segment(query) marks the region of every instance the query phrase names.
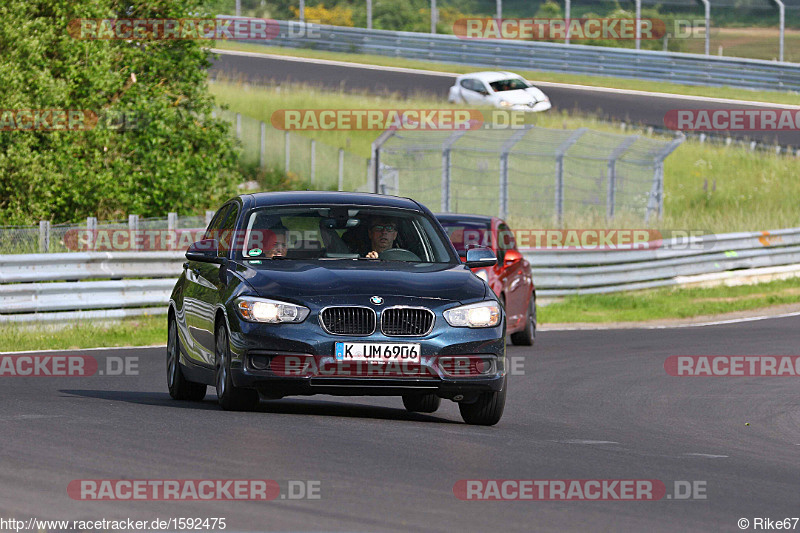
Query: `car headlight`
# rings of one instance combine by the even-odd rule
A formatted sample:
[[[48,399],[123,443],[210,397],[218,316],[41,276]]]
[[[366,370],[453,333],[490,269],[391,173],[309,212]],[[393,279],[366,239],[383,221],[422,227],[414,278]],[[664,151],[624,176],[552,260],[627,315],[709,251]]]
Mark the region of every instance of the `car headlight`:
[[[488,276],[486,272],[486,270],[482,269],[475,272],[475,275],[484,281],[488,283]]]
[[[511,107],[513,104],[505,100],[500,100],[500,105],[504,107]]]
[[[499,304],[493,301],[486,301],[467,305],[461,306],[446,310],[443,314],[446,321],[453,327],[459,327],[480,328],[497,326],[501,320],[501,310]]]
[[[236,307],[240,315],[246,320],[254,322],[259,322],[275,324],[280,323],[298,323],[304,321],[310,312],[308,308],[290,303],[260,298],[246,297],[242,297],[235,300]]]

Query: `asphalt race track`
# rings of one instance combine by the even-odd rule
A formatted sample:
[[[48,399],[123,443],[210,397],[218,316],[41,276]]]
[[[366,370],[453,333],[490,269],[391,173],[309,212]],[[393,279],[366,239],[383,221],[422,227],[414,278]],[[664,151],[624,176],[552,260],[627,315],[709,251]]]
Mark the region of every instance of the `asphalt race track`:
[[[449,87],[453,84],[454,75],[405,69],[386,70],[372,66],[355,66],[345,63],[313,61],[278,56],[234,55],[239,53],[224,52],[210,67],[210,77],[246,81],[253,83],[273,83],[292,82],[352,91],[364,91],[377,94],[396,93],[406,96],[418,94],[433,95],[446,101]],[[672,109],[755,109],[776,107],[768,105],[745,105],[686,96],[657,96],[652,94],[548,83],[537,83],[550,98],[556,111],[563,109],[593,114],[606,119],[663,128],[665,114]],[[800,130],[773,132],[732,132],[731,137],[748,139],[770,144],[775,143],[785,146],[800,147]],[[748,100],[747,91],[741,90],[741,100]]]
[[[455,404],[447,402],[433,415],[406,414],[399,398],[289,398],[262,404],[256,413],[221,412],[212,391],[201,405],[174,401],[166,394],[164,348],[116,349],[77,352],[95,357],[104,369],[107,357],[138,357],[139,376],[49,377],[2,377],[3,398],[0,416],[0,511],[3,517],[69,519],[203,517],[226,517],[229,531],[739,531],[737,519],[760,517],[779,519],[800,516],[800,396],[797,378],[670,377],[662,366],[669,355],[793,355],[800,345],[800,318],[790,317],[716,326],[678,329],[541,332],[534,349],[509,347],[509,356],[524,358],[524,374],[511,376],[506,415],[496,427],[486,428],[463,425]],[[66,494],[69,482],[80,479],[259,479],[320,481],[320,500],[163,502],[139,501],[74,501]],[[454,483],[463,479],[661,479],[671,494],[674,480],[706,482],[706,500],[612,501],[459,501],[453,494]]]

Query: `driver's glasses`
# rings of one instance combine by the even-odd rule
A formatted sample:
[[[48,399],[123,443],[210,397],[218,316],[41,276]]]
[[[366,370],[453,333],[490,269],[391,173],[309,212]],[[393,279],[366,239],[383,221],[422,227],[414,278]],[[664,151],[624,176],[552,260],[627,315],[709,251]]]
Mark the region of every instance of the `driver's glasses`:
[[[393,225],[376,225],[371,228],[372,231],[392,233],[397,231],[397,226]]]

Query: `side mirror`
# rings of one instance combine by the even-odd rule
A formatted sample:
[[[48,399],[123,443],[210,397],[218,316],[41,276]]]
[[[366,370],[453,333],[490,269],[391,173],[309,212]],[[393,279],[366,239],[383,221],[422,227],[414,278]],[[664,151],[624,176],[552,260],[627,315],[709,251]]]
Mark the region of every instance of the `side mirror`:
[[[218,244],[216,239],[204,239],[191,244],[185,254],[186,258],[193,261],[222,264],[224,262],[224,258],[218,257]]]
[[[497,258],[490,248],[472,248],[467,250],[465,263],[467,267],[472,268],[490,267],[495,265],[497,262]]]
[[[518,250],[514,249],[510,249],[506,251],[504,259],[504,266],[509,266],[512,264],[522,260],[522,254]]]

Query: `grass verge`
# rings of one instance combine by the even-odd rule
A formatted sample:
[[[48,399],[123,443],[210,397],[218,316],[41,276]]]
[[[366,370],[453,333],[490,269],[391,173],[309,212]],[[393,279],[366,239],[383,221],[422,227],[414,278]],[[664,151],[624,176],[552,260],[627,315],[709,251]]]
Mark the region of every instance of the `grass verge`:
[[[796,303],[800,302],[800,280],[795,278],[750,285],[697,288],[662,289],[599,295],[571,296],[562,301],[538,309],[540,323],[573,323],[578,322],[593,323],[634,322],[664,319],[678,319],[752,310],[776,305]]]
[[[720,233],[766,230],[796,226],[800,215],[800,180],[796,180],[798,159],[768,152],[751,151],[745,147],[703,143],[690,139],[683,143],[665,162],[665,213],[658,226],[665,229],[689,229]],[[238,112],[269,124],[273,112],[280,109],[396,109],[400,107],[420,109],[461,107],[431,98],[414,98],[402,100],[395,97],[335,92],[304,86],[265,87],[217,82],[211,85],[211,91],[219,102]],[[550,113],[527,114],[526,121],[542,127],[572,129],[583,127],[613,133],[644,134],[643,130],[627,128],[624,132],[618,127],[590,116],[580,116],[554,112]],[[370,146],[379,133],[374,131],[295,131],[291,135],[304,135],[331,146],[340,147],[366,158],[370,156]],[[567,220],[568,227],[607,227],[606,220]],[[268,145],[278,147],[276,165],[282,162],[283,132],[269,129],[276,137],[269,140]],[[511,216],[508,221],[515,227],[537,227],[543,222]],[[613,221],[613,227],[628,227],[623,219]]]
[[[158,344],[166,344],[167,334],[167,324],[166,315],[133,317],[115,321],[97,322],[88,321],[65,325],[31,324],[8,324],[0,325],[0,352],[15,351],[73,349],[100,347],[143,346]]]
[[[725,56],[750,58],[768,60],[776,60],[779,56],[779,29],[775,27],[766,28],[756,27],[745,27],[743,28],[719,28],[712,31],[710,41],[710,50],[712,54],[718,53],[720,46]],[[787,29],[785,33],[785,51],[784,60],[790,62],[797,62],[800,58],[800,31]],[[686,52],[704,54],[704,39],[686,39]]]
[[[797,105],[798,101],[797,94],[774,91],[760,91],[726,87],[709,87],[685,85],[663,82],[630,79],[607,76],[598,76],[526,70],[515,70],[515,72],[533,81],[573,84],[590,86],[707,97],[722,98]],[[298,57],[322,59],[365,64],[428,70],[460,74],[489,69],[489,67],[483,67],[399,58],[379,55],[333,52],[308,49],[297,49],[265,46],[257,44],[217,41],[212,47],[223,49]]]

